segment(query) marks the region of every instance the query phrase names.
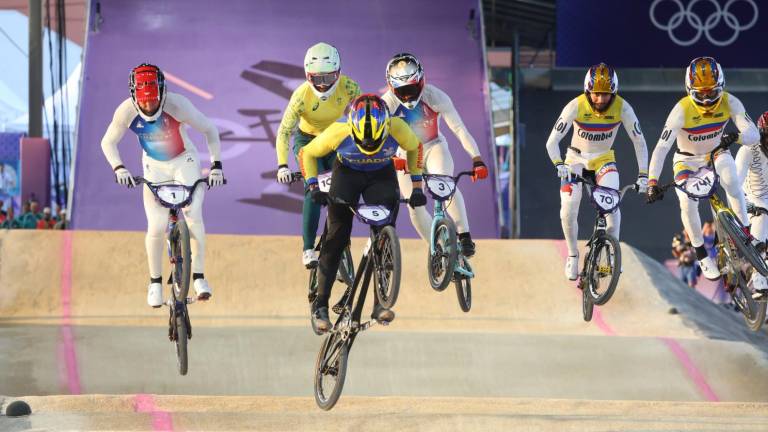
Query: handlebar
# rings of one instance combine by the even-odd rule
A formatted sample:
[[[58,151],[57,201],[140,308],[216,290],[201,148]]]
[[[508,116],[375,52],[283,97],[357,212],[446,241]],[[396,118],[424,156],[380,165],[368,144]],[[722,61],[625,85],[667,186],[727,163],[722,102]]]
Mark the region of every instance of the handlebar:
[[[714,148],[708,153],[709,159],[707,166],[711,166],[717,176],[717,172],[714,164],[715,154],[722,150],[728,150],[736,141],[736,139],[726,142],[726,138],[733,136],[733,133],[729,134],[726,134],[721,137],[721,142]],[[672,182],[659,186],[660,190],[664,192],[673,187],[678,187],[678,185],[674,180]]]
[[[608,187],[599,185],[595,183],[592,179],[583,177],[576,174],[572,174],[572,178],[575,182],[579,182],[584,183],[591,187],[599,187],[607,189],[613,189]],[[629,184],[624,186],[619,189],[614,189],[619,192],[621,197],[623,197],[627,191],[631,189],[638,192],[638,188],[637,184]]]
[[[149,186],[160,186],[166,184],[173,184],[172,181],[159,182],[155,183],[149,181],[141,176],[134,176],[133,178],[134,182],[138,185],[142,184],[146,184]],[[206,185],[209,185],[209,177],[203,177],[194,182],[192,185],[183,185],[191,188],[195,188],[198,184],[202,183],[206,183]],[[227,179],[223,179],[223,184],[227,184]]]

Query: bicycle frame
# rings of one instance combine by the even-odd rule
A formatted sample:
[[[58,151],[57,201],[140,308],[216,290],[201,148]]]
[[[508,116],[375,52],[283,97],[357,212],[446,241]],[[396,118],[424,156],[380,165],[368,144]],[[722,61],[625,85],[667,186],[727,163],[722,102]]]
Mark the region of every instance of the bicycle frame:
[[[454,183],[454,187],[447,196],[438,196],[427,186],[428,190],[434,199],[433,217],[431,224],[429,248],[430,246],[430,255],[436,254],[435,245],[435,235],[438,223],[449,216],[446,213],[447,208],[451,201],[456,191],[460,178],[464,176],[471,176],[475,174],[471,171],[464,171],[455,176],[424,174],[424,178],[427,182],[430,177],[449,177],[453,179]],[[454,269],[454,273],[458,273],[467,278],[474,278],[474,273],[469,269],[462,267],[458,259]],[[462,248],[459,242],[458,249]],[[445,204],[447,201],[449,204]]]

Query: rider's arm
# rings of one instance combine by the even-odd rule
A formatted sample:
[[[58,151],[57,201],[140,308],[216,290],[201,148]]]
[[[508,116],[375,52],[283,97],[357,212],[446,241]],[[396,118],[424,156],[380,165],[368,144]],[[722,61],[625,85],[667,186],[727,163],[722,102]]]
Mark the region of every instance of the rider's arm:
[[[323,157],[336,150],[340,144],[350,133],[349,126],[345,123],[336,122],[332,124],[300,150],[299,155],[300,168],[305,179],[308,184],[317,183],[317,159]]]
[[[289,142],[291,136],[298,126],[301,116],[304,111],[304,106],[303,97],[305,86],[303,85],[294,91],[285,110],[277,132],[276,149],[278,165],[287,165],[289,148]]]
[[[684,109],[679,102],[671,111],[667,119],[661,135],[652,154],[649,170],[649,185],[653,185],[657,183],[663,167],[665,159],[683,125],[684,119]]]
[[[203,114],[184,96],[177,94],[168,94],[169,101],[174,103],[167,106],[174,110],[168,113],[174,116],[178,121],[187,124],[205,136],[210,156],[210,162],[213,163],[217,161],[221,161],[221,146],[219,134],[217,127]]]
[[[741,101],[732,95],[728,93],[728,101],[732,119],[736,126],[740,131],[738,143],[747,146],[753,146],[759,144],[759,133],[754,123],[748,115]]]
[[[743,146],[738,150],[735,160],[736,167],[739,180],[739,184],[742,184],[746,178],[749,172],[750,167],[752,163],[753,153],[754,149]]]
[[[132,120],[137,114],[135,109],[132,104],[130,99],[126,99],[116,110],[104,136],[101,141],[101,148],[106,158],[113,170],[117,167],[123,165],[118,149],[118,145],[125,133],[128,129]]]
[[[442,114],[445,121],[448,126],[461,143],[463,147],[472,159],[480,156],[480,152],[474,139],[464,124],[449,96],[435,86],[431,88],[435,107],[438,112]]]
[[[626,131],[633,143],[635,150],[636,157],[638,165],[638,171],[639,175],[648,175],[648,154],[647,145],[638,120],[633,109],[625,99],[622,109],[622,122]]]
[[[565,106],[554,126],[550,134],[546,144],[546,149],[551,160],[554,165],[561,164],[563,161],[559,147],[559,143],[568,133],[577,114],[578,108],[578,103],[577,99],[573,99]]]
[[[392,136],[398,143],[400,147],[406,151],[408,167],[408,170],[415,187],[420,187],[420,183],[422,179],[422,173],[423,151],[422,145],[418,138],[405,121],[397,117],[392,117],[390,127],[390,132]]]

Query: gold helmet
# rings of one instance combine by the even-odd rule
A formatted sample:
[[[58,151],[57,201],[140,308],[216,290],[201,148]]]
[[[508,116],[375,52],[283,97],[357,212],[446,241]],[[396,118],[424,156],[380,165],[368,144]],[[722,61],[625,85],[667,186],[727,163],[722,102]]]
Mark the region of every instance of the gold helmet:
[[[724,85],[724,76],[721,66],[711,57],[699,57],[691,61],[686,71],[685,81],[687,93],[696,106],[705,111],[711,111],[716,109],[719,105],[722,96]]]

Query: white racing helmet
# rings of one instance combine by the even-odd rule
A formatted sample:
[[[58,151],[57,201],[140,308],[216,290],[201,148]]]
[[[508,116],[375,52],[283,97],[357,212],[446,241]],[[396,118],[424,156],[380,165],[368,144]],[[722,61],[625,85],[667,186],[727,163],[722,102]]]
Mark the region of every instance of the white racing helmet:
[[[404,105],[407,109],[413,109],[419,102],[422,95],[425,83],[422,65],[414,55],[407,53],[398,53],[388,63],[386,69],[386,77],[388,86],[399,102]]]
[[[340,75],[340,57],[337,49],[331,45],[321,42],[307,49],[304,61],[305,76],[316,96],[322,100],[327,100],[334,91],[338,83]]]

